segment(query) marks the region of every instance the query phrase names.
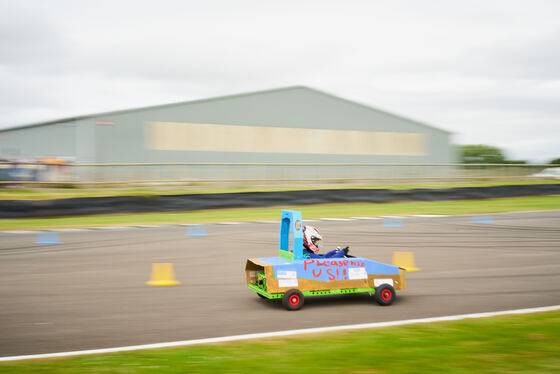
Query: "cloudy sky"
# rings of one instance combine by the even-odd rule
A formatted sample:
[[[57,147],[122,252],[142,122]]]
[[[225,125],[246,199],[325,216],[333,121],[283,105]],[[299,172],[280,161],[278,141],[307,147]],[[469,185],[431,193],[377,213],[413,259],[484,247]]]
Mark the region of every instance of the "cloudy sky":
[[[345,1],[240,0],[232,1],[49,0],[0,0],[0,128],[79,115],[190,100],[295,85],[304,85],[453,131],[455,144],[490,144],[503,148],[509,158],[542,163],[560,155],[560,1],[471,0]]]

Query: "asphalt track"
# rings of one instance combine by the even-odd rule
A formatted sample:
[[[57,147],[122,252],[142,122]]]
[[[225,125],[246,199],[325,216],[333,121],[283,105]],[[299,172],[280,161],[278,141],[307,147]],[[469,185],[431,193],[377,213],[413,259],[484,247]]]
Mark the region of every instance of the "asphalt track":
[[[64,232],[60,234],[62,244],[50,246],[36,245],[37,234],[0,234],[0,356],[7,356],[81,350],[337,325],[378,322],[546,306],[560,304],[560,210],[544,212],[495,214],[492,224],[473,223],[470,216],[440,217],[406,217],[401,228],[384,227],[382,220],[331,221],[315,222],[325,236],[324,248],[332,248],[338,245],[350,245],[352,254],[390,263],[392,251],[414,251],[421,272],[407,274],[407,289],[400,292],[393,306],[381,307],[368,295],[348,295],[307,298],[303,310],[292,312],[285,311],[278,301],[263,300],[245,287],[244,268],[246,258],[271,256],[277,253],[279,224],[208,225],[206,237],[185,237],[186,227],[170,227]],[[172,262],[181,285],[172,287],[152,287],[145,285],[153,262]]]

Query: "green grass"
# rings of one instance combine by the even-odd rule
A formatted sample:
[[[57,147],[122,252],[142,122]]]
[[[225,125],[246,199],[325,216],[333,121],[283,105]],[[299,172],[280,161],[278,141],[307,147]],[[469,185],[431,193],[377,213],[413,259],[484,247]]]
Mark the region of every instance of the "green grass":
[[[238,187],[218,188],[206,186],[193,186],[189,188],[175,186],[138,188],[102,188],[92,189],[70,188],[60,188],[56,189],[50,188],[23,189],[19,188],[13,189],[0,189],[0,200],[37,200],[82,197],[125,196],[144,196],[213,193],[256,192],[304,190],[312,189],[331,188],[347,189],[352,188],[381,189],[402,189],[425,188],[483,187],[507,185],[555,184],[560,184],[559,180],[517,180],[505,181],[487,181],[452,183],[406,184],[362,185],[331,185],[327,187],[316,187],[310,188],[306,186],[278,187]]]
[[[287,338],[280,338],[155,350],[135,351],[124,353],[55,359],[0,363],[0,373],[159,373],[163,374],[180,373],[319,373],[323,374],[342,373],[560,373],[560,311],[545,313],[412,325],[399,327],[319,334]]]
[[[173,213],[159,213],[87,216],[54,218],[0,219],[0,230],[87,227],[150,224],[160,224],[211,223],[229,221],[279,220],[280,209],[295,209],[301,211],[305,219],[313,219],[329,217],[334,218],[341,218],[365,216],[428,214],[454,215],[459,214],[494,213],[517,211],[560,209],[560,196],[540,196],[538,197],[526,197],[477,200],[444,201],[432,202],[411,202],[372,204],[333,204],[302,206],[287,206],[270,208],[228,209]]]

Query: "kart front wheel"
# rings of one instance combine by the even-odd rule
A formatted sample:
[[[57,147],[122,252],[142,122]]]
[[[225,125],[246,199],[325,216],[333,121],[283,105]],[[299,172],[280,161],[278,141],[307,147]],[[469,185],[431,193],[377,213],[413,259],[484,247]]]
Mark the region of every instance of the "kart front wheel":
[[[377,303],[384,306],[387,305],[391,305],[393,302],[395,298],[395,292],[394,288],[390,285],[388,284],[383,284],[381,285],[375,289],[375,293],[374,296]]]
[[[283,295],[282,299],[282,303],[285,308],[290,311],[295,310],[299,310],[303,306],[304,302],[304,297],[300,290],[294,289],[290,289]]]

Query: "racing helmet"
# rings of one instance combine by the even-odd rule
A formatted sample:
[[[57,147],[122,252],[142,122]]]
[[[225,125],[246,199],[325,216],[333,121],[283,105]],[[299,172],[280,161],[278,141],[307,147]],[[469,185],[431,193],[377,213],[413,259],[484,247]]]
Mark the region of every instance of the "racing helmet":
[[[317,228],[310,226],[303,226],[303,242],[304,246],[312,251],[312,252],[317,253],[319,252],[319,246],[318,241],[322,240],[322,236]]]

